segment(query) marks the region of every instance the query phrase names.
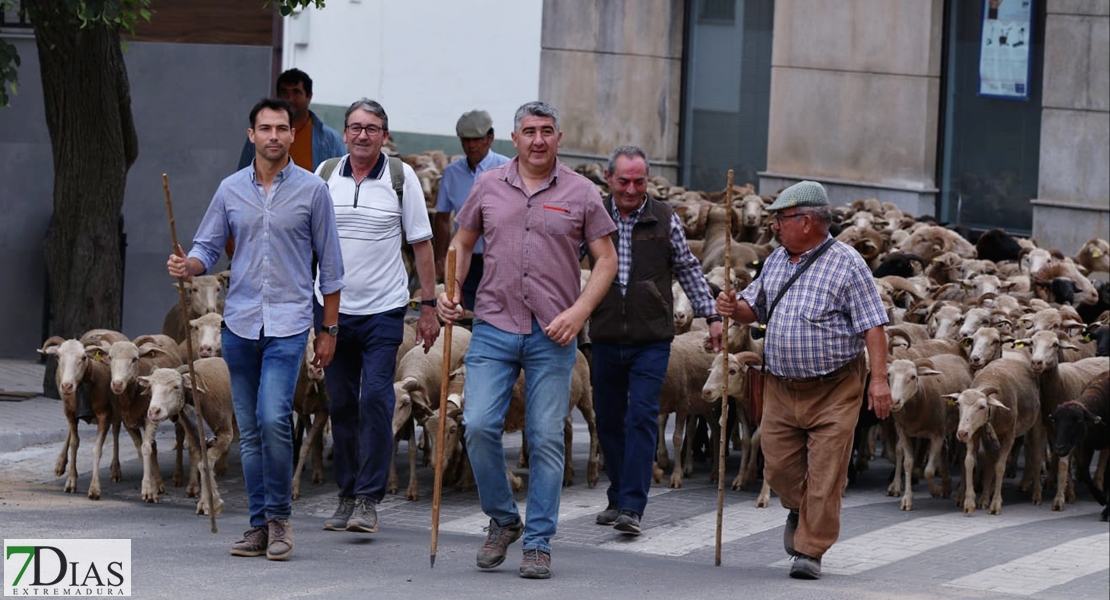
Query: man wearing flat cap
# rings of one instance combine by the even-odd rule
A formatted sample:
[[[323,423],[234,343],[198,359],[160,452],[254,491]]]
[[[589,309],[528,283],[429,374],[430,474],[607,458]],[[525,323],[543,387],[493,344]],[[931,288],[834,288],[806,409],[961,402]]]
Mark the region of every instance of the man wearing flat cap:
[[[889,416],[891,399],[887,376],[885,325],[888,320],[868,266],[855,249],[832,238],[828,232],[831,214],[825,189],[817,182],[803,181],[784,189],[767,209],[774,215],[773,228],[781,244],[768,258],[759,278],[740,293],[719,294],[717,312],[745,323],[757,323],[764,329],[765,381],[762,422],[762,450],[766,458],[764,476],[789,512],[784,533],[784,550],[794,559],[789,576],[800,579],[819,579],[821,558],[839,536],[841,499],[845,486],[853,436],[868,369],[866,355],[870,356],[869,408],[881,419]]]
[[[442,279],[448,244],[452,234],[452,214],[461,210],[477,177],[485,171],[509,162],[509,158],[490,150],[495,136],[491,116],[485,110],[473,110],[463,114],[457,121],[456,131],[465,155],[464,159],[453,162],[444,169],[437,197],[434,229],[435,261],[437,277]],[[483,266],[484,241],[480,238],[475,246],[466,280],[462,283],[462,297],[465,308],[473,310],[476,292],[484,271]]]

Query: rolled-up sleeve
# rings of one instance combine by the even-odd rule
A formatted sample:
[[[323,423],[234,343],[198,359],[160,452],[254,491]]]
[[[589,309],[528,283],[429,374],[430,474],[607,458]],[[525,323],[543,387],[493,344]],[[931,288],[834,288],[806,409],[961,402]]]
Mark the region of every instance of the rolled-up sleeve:
[[[187,256],[200,260],[204,268],[206,274],[217,261],[218,261],[227,241],[229,228],[225,201],[227,193],[222,184],[214,196],[195,234],[192,247]]]
[[[339,291],[343,288],[344,267],[332,199],[327,186],[322,180],[313,192],[312,213],[313,247],[318,259],[319,285],[321,294],[326,295]]]

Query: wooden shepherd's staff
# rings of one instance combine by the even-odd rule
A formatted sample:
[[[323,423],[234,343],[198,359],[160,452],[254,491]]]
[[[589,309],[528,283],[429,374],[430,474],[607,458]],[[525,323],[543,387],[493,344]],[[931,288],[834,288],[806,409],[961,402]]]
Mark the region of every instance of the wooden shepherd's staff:
[[[193,362],[194,353],[191,334],[186,336],[187,361],[190,377],[194,387],[193,400],[196,415],[197,439],[205,472],[203,476],[208,478],[208,484],[203,486],[207,491],[207,496],[212,533],[217,533],[216,516],[216,506],[213,496],[213,488],[214,480],[206,446],[201,399],[202,394],[197,392],[198,383],[195,373]],[[172,251],[175,255],[179,250],[179,244],[176,232],[174,215],[168,181],[168,175],[163,173],[163,186],[168,213],[170,231],[173,245]],[[185,288],[185,278],[178,278],[178,289],[182,313],[187,315],[189,311]],[[181,415],[187,419],[187,415]]]
[[[728,385],[726,376],[721,393],[721,413],[719,426],[718,487],[715,552],[715,566],[720,566],[721,560],[722,530],[725,476],[725,460],[728,437],[727,425],[728,421]],[[732,227],[734,170],[729,169],[727,179],[727,187],[725,199],[726,227],[724,263],[724,292],[727,296],[731,291],[730,254]],[[727,372],[728,358],[728,342],[729,320],[725,315],[722,319],[722,337],[721,352]]]
[[[450,370],[452,333],[452,322],[447,322],[444,327],[443,350],[443,357],[439,406],[439,424],[435,446],[434,480],[432,514],[430,557],[430,567],[434,569],[438,540],[438,533],[444,457],[445,433],[447,426],[446,410]],[[456,247],[450,246],[447,253],[445,282],[446,296],[454,301]]]

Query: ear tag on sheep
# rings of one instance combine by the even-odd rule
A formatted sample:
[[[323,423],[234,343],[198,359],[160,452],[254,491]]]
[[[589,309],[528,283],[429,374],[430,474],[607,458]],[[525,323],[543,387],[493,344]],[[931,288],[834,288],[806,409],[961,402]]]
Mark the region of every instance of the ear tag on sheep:
[[[102,361],[102,355],[100,351],[98,350],[94,356],[94,360],[99,362]]]
[[[1097,258],[1096,259],[1101,257],[1101,252],[1097,250],[1092,250],[1091,254],[1093,258]]]
[[[1091,342],[1093,338],[1091,336],[1089,333],[1085,333],[1082,339],[1084,343],[1085,342]]]
[[[1025,344],[1022,342],[1014,342],[1014,347],[1017,348],[1023,348]]]
[[[946,402],[948,406],[953,406],[953,407],[957,405],[957,403],[956,399],[952,398],[946,398]]]

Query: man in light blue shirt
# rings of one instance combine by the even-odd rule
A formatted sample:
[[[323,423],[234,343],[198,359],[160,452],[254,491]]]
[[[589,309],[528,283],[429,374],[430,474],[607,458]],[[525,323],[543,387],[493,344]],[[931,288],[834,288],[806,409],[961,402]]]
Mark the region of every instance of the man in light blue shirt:
[[[456,129],[466,158],[453,162],[444,169],[437,197],[434,233],[435,259],[437,278],[443,279],[446,254],[452,232],[452,213],[456,214],[463,207],[478,176],[487,170],[509,162],[509,158],[490,150],[495,136],[491,116],[484,110],[474,110],[463,114],[457,122]],[[473,310],[476,292],[483,273],[483,260],[484,242],[480,237],[475,246],[466,280],[462,284],[462,296],[465,308]]]
[[[238,248],[231,260],[231,275],[225,308],[221,350],[230,372],[232,400],[240,435],[240,451],[252,527],[230,548],[233,556],[266,556],[271,560],[286,560],[293,552],[293,536],[290,522],[293,454],[291,424],[292,400],[313,317],[312,253],[318,255],[320,288],[323,295],[324,313],[322,333],[314,341],[315,365],[322,367],[332,361],[344,269],[331,197],[325,181],[294,164],[288,153],[293,139],[293,108],[281,99],[264,99],[251,110],[248,136],[255,147],[254,162],[221,182],[199,226],[187,258],[181,248],[167,260],[168,273],[177,279],[207,273],[219,258],[230,235],[238,239]]]

